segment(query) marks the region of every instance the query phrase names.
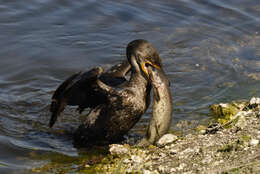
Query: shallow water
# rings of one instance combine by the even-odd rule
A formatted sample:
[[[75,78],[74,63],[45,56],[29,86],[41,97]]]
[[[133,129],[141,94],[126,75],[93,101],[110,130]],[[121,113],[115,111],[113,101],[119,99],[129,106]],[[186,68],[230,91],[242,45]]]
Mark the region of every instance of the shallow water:
[[[236,99],[247,99],[251,97],[260,95],[260,0],[225,0],[189,0],[139,1],[129,0],[124,2],[118,1],[62,1],[38,0],[20,1],[16,0],[10,1],[2,0],[0,4],[0,126],[0,172],[9,173],[18,172],[44,163],[46,159],[35,160],[34,155],[55,152],[77,157],[78,151],[72,146],[71,133],[79,124],[79,117],[75,110],[67,109],[64,115],[52,129],[48,128],[50,98],[54,90],[65,78],[78,71],[100,65],[107,68],[125,58],[125,46],[131,41],[138,38],[143,38],[153,43],[158,50],[163,61],[165,71],[171,82],[171,86],[174,102],[174,111],[172,129],[178,129],[178,123],[184,120],[191,120],[197,123],[203,122],[209,118],[209,105],[220,102],[226,102]],[[150,108],[132,132],[142,132],[151,115]]]

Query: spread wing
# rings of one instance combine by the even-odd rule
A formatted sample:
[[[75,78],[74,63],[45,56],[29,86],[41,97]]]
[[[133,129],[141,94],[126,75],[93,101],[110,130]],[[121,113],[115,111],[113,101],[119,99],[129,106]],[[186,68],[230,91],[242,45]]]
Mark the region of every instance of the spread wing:
[[[117,86],[121,84],[126,81],[125,77],[126,73],[130,70],[130,66],[128,62],[124,62],[114,66],[107,72],[103,74],[103,68],[99,67],[95,68],[85,72],[80,72],[73,75],[66,80],[57,88],[52,97],[52,101],[50,111],[52,113],[49,125],[51,127],[53,126],[61,112],[65,109],[66,105],[78,106],[79,112],[82,112],[86,108],[94,108],[99,105],[107,102],[107,95],[99,90],[101,89],[97,85],[97,79],[99,79],[103,82],[109,85],[113,86]]]

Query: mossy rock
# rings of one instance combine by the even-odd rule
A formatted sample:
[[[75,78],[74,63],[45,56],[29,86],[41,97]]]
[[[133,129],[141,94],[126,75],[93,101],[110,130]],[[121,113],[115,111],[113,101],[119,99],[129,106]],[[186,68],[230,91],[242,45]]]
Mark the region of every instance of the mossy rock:
[[[217,120],[220,124],[224,124],[228,122],[239,112],[240,108],[237,103],[230,103],[232,104],[226,103],[222,103],[218,104],[215,104],[211,106],[211,112],[213,116],[213,118]]]

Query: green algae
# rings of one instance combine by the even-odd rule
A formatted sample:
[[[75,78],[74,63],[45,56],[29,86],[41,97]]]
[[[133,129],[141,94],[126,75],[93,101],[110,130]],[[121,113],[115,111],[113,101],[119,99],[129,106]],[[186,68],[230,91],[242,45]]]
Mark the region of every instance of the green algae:
[[[63,174],[76,173],[83,173],[81,174],[88,173],[103,173],[103,170],[101,166],[103,164],[109,163],[111,160],[109,156],[108,154],[107,156],[108,151],[104,149],[100,150],[100,149],[96,150],[92,150],[88,152],[82,153],[78,156],[74,157],[75,156],[70,156],[58,153],[48,153],[36,154],[34,153],[30,154],[33,160],[34,159],[35,160],[46,161],[46,163],[40,167],[36,167],[32,169],[32,172],[37,173],[59,173]]]
[[[217,122],[223,125],[224,124],[225,124],[231,120],[232,120],[233,117],[238,113],[239,109],[237,105],[237,104],[232,103],[230,104],[227,103],[223,104],[215,104],[211,106],[211,112],[213,116],[213,118],[217,120]]]
[[[31,171],[35,173],[42,173],[46,174],[50,173],[65,174],[87,174],[106,173],[108,172],[116,174],[125,173],[126,169],[121,166],[123,166],[123,162],[127,155],[121,156],[115,156],[108,154],[107,148],[106,150],[101,150],[91,151],[91,153],[83,153],[76,157],[73,157],[57,153],[46,153],[39,155],[34,153],[30,156],[36,160],[43,160],[47,161],[43,166],[33,168]],[[105,166],[114,166],[108,168]]]

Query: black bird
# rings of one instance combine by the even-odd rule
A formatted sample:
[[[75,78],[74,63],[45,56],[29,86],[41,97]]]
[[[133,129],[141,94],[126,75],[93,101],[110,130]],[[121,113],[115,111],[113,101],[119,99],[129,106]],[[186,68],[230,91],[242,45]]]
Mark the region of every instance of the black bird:
[[[145,40],[134,40],[128,44],[126,51],[128,62],[114,66],[112,69],[105,73],[103,73],[103,68],[100,67],[94,68],[86,72],[81,72],[71,76],[58,87],[53,96],[50,110],[52,115],[49,126],[52,127],[60,113],[63,111],[66,105],[78,105],[80,113],[85,108],[92,108],[86,118],[85,122],[78,128],[74,134],[74,141],[75,145],[86,145],[110,143],[119,140],[138,122],[140,118],[145,112],[149,106],[150,102],[150,97],[151,85],[149,82],[149,75],[146,68],[148,64],[153,67],[159,69],[162,67],[161,60],[157,51],[152,44]],[[131,75],[129,81],[125,80],[125,75],[131,68]]]

